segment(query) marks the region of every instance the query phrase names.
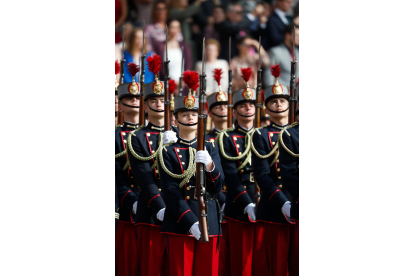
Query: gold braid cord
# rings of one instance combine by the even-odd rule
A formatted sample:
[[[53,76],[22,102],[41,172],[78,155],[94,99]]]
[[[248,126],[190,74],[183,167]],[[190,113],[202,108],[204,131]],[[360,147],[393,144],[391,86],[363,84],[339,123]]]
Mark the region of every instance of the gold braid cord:
[[[271,156],[271,155],[275,154],[276,151],[278,151],[278,145],[276,144],[275,146],[268,154],[264,155],[260,155],[260,154],[256,149],[253,142],[253,139],[251,139],[251,147],[256,156],[262,159],[265,159]],[[255,129],[252,134],[252,138],[254,134],[254,132],[257,130]]]
[[[291,150],[286,147],[283,141],[283,139],[282,137],[284,132],[286,131],[289,136],[290,136],[289,132],[287,131],[286,130],[295,126],[299,124],[295,122],[296,123],[294,123],[282,130],[279,134],[277,143],[279,144],[280,143],[285,150],[291,155],[294,157],[299,157],[299,154],[296,154],[291,151]]]
[[[182,174],[175,174],[168,170],[165,165],[163,157],[163,151],[161,150],[158,151],[158,160],[161,165],[162,169],[170,176],[173,178],[179,179],[184,178],[180,183],[179,186],[180,189],[184,186],[186,182],[188,182],[191,177],[196,174],[196,168],[195,157],[196,149],[189,147],[189,165],[186,171]],[[158,148],[161,149],[165,149],[165,151],[168,151],[166,147],[174,143],[172,140],[171,142],[161,147]]]
[[[132,146],[131,140],[133,135],[135,136],[134,133],[144,127],[143,126],[143,125],[137,129],[133,131],[130,132],[127,139],[127,150],[136,158],[141,161],[148,161],[155,158],[160,150],[162,145],[162,133],[160,133],[158,141],[158,147],[157,151],[153,152],[155,153],[153,154],[148,157],[143,157],[138,155],[134,150]]]
[[[251,157],[251,150],[250,152],[251,146],[251,142],[252,138],[251,138],[250,134],[247,133],[245,137],[245,142],[246,148],[244,152],[238,156],[236,157],[231,157],[226,154],[224,150],[223,143],[224,136],[225,134],[228,138],[229,137],[227,133],[228,131],[232,131],[235,129],[233,128],[228,128],[228,129],[221,131],[218,135],[216,140],[218,140],[219,146],[220,151],[224,158],[225,158],[232,161],[239,160],[245,156],[247,155],[247,156],[243,163],[237,169],[237,171],[240,171],[247,164]]]

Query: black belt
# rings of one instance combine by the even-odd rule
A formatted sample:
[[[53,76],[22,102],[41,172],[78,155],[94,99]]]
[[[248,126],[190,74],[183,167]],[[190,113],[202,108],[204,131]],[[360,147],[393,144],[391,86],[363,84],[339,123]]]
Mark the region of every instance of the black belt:
[[[184,197],[188,200],[191,199],[198,200],[197,196],[196,187],[194,186],[188,186],[182,189]],[[218,199],[217,194],[214,194],[208,193],[208,195],[207,199],[211,201],[214,200]]]

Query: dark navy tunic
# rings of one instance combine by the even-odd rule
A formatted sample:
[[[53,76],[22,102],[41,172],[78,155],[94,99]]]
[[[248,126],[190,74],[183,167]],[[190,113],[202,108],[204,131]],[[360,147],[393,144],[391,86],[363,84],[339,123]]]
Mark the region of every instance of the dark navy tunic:
[[[285,202],[290,201],[290,195],[285,186],[283,186],[280,173],[281,168],[280,167],[279,160],[269,168],[275,156],[276,155],[272,155],[268,158],[264,159],[259,158],[253,151],[252,154],[252,158],[255,178],[261,190],[261,196],[257,210],[256,216],[258,221],[282,224],[296,223],[282,213],[281,209]],[[287,126],[281,126],[271,122],[271,124],[263,128],[261,128],[253,134],[252,140],[256,149],[260,155],[265,155],[269,153],[277,143],[278,135],[283,128]]]
[[[167,234],[186,235],[190,235],[188,232],[192,225],[198,221],[198,202],[195,198],[195,193],[196,179],[194,175],[180,190],[179,185],[182,179],[173,178],[164,171],[160,164],[160,172],[162,183],[162,189],[166,206],[164,221],[162,222],[161,233]],[[205,142],[206,148],[210,155],[214,163],[214,170],[211,172],[205,172],[206,176],[206,189],[209,199],[205,201],[207,212],[207,217],[209,236],[216,236],[220,234],[219,225],[219,209],[217,199],[217,194],[222,188],[224,178],[221,166],[217,147],[213,143]],[[191,141],[187,141],[179,137],[177,142],[172,145],[167,147],[167,151],[162,151],[164,162],[167,169],[174,174],[181,174],[188,168],[189,156],[189,147],[196,148],[196,137]]]

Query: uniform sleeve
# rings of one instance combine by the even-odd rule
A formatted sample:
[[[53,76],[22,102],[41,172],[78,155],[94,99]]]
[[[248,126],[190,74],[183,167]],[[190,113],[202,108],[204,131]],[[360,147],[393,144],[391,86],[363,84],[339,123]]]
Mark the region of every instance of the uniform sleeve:
[[[286,197],[269,175],[270,171],[268,160],[260,158],[253,152],[252,157],[254,176],[257,183],[262,191],[267,194],[271,194],[270,198],[270,202],[274,204],[279,210],[287,200],[288,201]],[[262,136],[255,132],[253,135],[253,140],[254,146],[257,151],[260,155],[265,155],[269,153],[265,149],[265,142]]]
[[[252,202],[249,195],[246,191],[237,171],[236,161],[227,160],[220,152],[221,162],[223,171],[225,176],[227,189],[227,196],[238,206],[240,211],[243,212],[245,207]],[[235,148],[230,144],[232,143],[230,137],[223,136],[223,147],[225,154],[232,157],[237,156]]]
[[[211,143],[206,143],[208,144],[207,148],[214,164],[214,170],[210,172],[206,172],[207,188],[210,193],[218,193],[222,188],[224,179],[224,175],[222,169],[220,157],[218,151],[218,147],[216,146],[211,146]]]
[[[130,151],[128,151],[128,157],[132,171],[134,175],[134,182],[141,187],[141,192],[151,211],[154,216],[163,208],[165,208],[165,204],[162,198],[157,183],[156,185],[155,172],[151,168],[153,161],[151,160],[147,161],[143,161],[139,160],[132,155]],[[142,145],[137,135],[142,135],[142,132],[138,132],[136,137],[132,136],[131,143],[133,150],[140,156],[149,156],[149,148],[147,152],[142,148],[148,145]]]
[[[299,174],[297,168],[298,164],[296,163],[296,159],[290,154],[286,151],[282,145],[279,145],[279,151],[280,153],[279,157],[280,163],[279,163],[282,182],[285,188],[295,197],[299,197]],[[289,150],[293,151],[292,138],[288,136],[285,131],[282,137],[285,145]]]
[[[127,210],[132,210],[132,206],[134,202],[138,200],[138,196],[130,189],[128,183],[124,180],[123,175],[123,166],[121,160],[125,160],[125,156],[122,156],[115,159],[115,174],[116,180],[115,178],[119,201],[119,205],[123,207]],[[115,154],[120,153],[122,148],[116,140],[116,147]]]
[[[171,209],[175,220],[181,225],[188,231],[194,223],[198,221],[198,218],[190,208],[185,200],[182,192],[178,185],[182,179],[176,179],[167,174],[162,168],[160,164],[160,172],[162,183],[162,187],[164,194],[164,200],[166,204],[166,208]],[[172,162],[179,162],[173,158],[164,150],[162,151],[165,167],[171,172],[176,174],[180,173],[174,170]],[[172,149],[167,150],[172,152]]]

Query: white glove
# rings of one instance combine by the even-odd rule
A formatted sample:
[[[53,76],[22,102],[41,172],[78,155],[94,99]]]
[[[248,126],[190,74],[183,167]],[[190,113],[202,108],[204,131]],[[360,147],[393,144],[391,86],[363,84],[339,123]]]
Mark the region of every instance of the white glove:
[[[246,214],[246,212],[249,216],[251,221],[256,221],[255,210],[255,204],[253,203],[251,203],[247,205],[244,210],[244,214]]]
[[[138,201],[135,201],[133,205],[132,210],[133,214],[136,214],[137,210],[137,205]]]
[[[197,163],[201,163],[205,164],[206,168],[212,161],[212,160],[209,153],[205,150],[200,150],[202,151],[198,151],[195,156],[195,162]]]
[[[159,210],[156,216],[158,220],[159,219],[161,221],[163,221],[164,218],[165,208],[161,208],[163,209]]]
[[[167,144],[172,141],[177,142],[178,139],[175,132],[170,130],[169,131],[165,131],[163,135],[163,145]]]
[[[198,221],[192,225],[189,231],[191,235],[192,234],[197,240],[199,240],[201,236],[201,232],[199,228],[199,223]]]
[[[225,207],[225,203],[224,202],[221,208],[221,211],[224,211]]]
[[[289,217],[290,217],[291,203],[292,202],[289,201],[285,202],[281,209],[282,213]]]

